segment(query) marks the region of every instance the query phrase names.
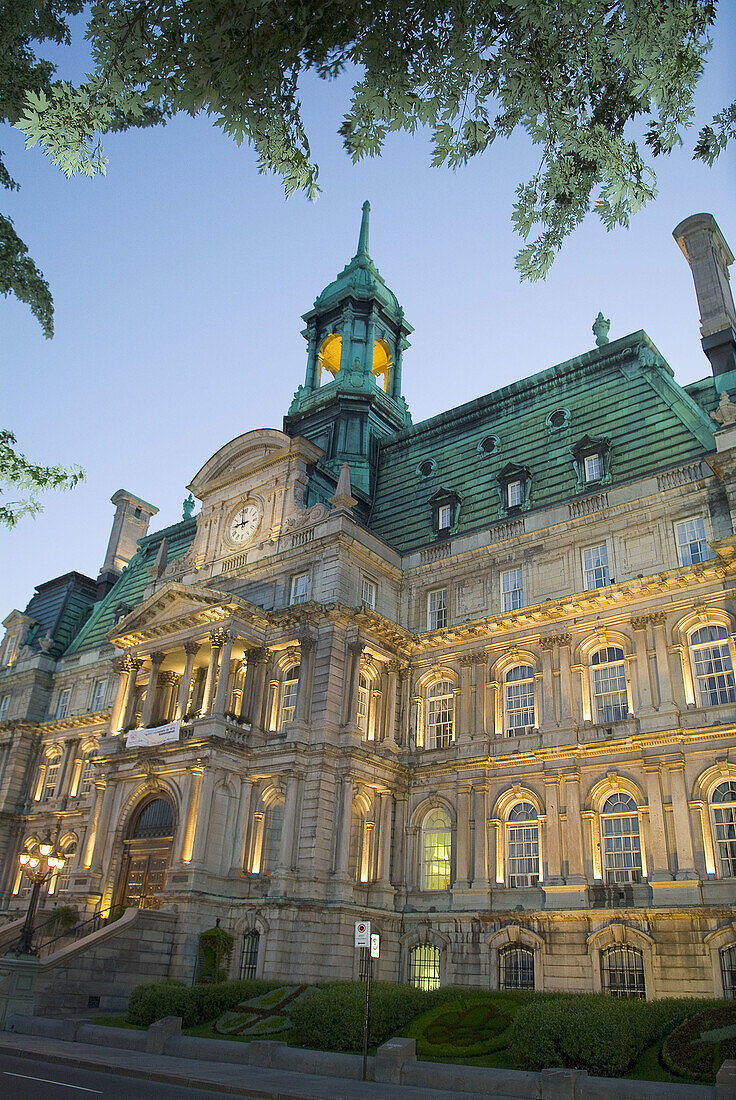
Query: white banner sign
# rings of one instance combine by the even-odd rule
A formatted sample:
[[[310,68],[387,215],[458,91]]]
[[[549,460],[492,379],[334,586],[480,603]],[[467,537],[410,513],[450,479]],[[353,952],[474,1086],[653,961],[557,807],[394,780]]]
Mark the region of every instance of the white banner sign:
[[[370,922],[363,921],[355,923],[355,947],[369,947],[370,943],[371,927]]]
[[[131,730],[128,734],[126,740],[126,748],[133,747],[143,747],[162,744],[168,742],[179,741],[181,720],[177,720],[167,724],[151,728]]]

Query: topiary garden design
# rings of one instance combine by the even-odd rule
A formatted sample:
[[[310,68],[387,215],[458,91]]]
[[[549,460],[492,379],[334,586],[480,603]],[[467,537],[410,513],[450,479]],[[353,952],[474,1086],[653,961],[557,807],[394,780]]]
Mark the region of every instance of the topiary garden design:
[[[214,1024],[214,1030],[221,1035],[236,1036],[246,1038],[269,1037],[289,1031],[292,1027],[291,1010],[298,1002],[316,992],[316,986],[298,985],[300,986],[282,986],[239,1003],[235,1009],[225,1012]]]
[[[736,1059],[736,1004],[710,1008],[687,1020],[666,1038],[662,1050],[662,1061],[670,1071],[681,1076],[699,1080],[713,1077],[725,1059]]]

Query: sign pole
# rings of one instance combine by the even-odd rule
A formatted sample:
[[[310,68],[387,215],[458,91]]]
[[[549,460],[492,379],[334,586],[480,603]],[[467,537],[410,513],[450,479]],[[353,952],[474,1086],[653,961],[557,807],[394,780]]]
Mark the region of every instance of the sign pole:
[[[367,970],[364,1023],[363,1048],[363,1072],[362,1077],[363,1081],[367,1081],[368,1034],[369,1036],[369,1006],[370,988],[372,969],[372,959],[367,951],[368,956],[367,961]]]

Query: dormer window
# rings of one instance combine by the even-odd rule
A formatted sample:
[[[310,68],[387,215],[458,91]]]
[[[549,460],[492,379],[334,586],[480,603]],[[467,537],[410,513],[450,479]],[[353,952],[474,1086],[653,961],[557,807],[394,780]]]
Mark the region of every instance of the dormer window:
[[[598,439],[587,436],[579,442],[573,450],[573,463],[576,475],[577,491],[583,491],[589,486],[593,486],[605,483],[610,480],[610,442],[605,439]]]
[[[450,534],[456,524],[459,506],[459,497],[455,492],[442,488],[429,501],[432,508],[433,527],[436,534],[441,537],[445,537]]]
[[[502,503],[505,511],[509,514],[526,509],[529,504],[529,500],[531,484],[531,474],[527,468],[514,464],[509,464],[497,475],[501,491]]]

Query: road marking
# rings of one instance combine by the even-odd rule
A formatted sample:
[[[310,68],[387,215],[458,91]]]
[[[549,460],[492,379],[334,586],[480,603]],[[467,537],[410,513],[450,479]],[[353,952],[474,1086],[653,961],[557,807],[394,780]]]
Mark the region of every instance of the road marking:
[[[48,1079],[44,1079],[32,1076],[15,1073],[8,1071],[3,1071],[5,1075],[12,1076],[44,1083],[48,1083],[63,1087],[70,1088],[97,1094],[102,1095],[102,1091]]]

